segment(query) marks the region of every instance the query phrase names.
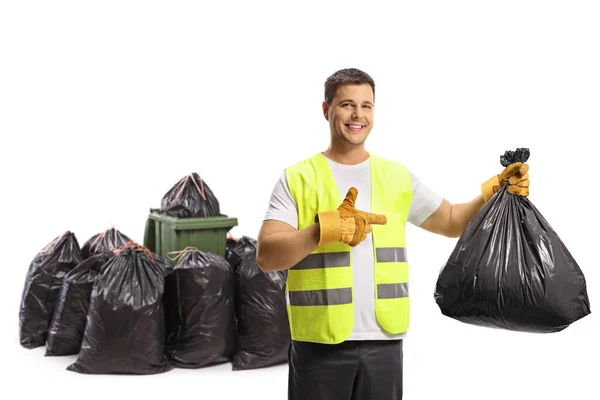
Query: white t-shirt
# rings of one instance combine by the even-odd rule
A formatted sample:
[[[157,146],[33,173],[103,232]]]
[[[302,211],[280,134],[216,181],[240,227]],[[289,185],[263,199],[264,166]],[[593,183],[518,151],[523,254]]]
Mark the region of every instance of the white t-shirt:
[[[372,237],[370,233],[366,239],[352,249],[354,289],[354,300],[355,310],[354,329],[348,340],[368,340],[399,339],[404,337],[406,333],[395,335],[388,334],[379,325],[376,318],[374,304],[374,270]],[[353,186],[357,188],[358,192],[356,203],[357,209],[369,212],[371,202],[370,159],[356,165],[343,165],[327,159],[342,199],[346,196],[348,189]],[[288,187],[286,175],[284,171],[275,186],[271,196],[265,220],[278,220],[286,223],[298,230],[298,209]],[[415,175],[410,173],[413,191],[413,196],[408,219],[409,223],[418,226],[432,214],[440,205],[443,199],[436,193],[421,183]]]

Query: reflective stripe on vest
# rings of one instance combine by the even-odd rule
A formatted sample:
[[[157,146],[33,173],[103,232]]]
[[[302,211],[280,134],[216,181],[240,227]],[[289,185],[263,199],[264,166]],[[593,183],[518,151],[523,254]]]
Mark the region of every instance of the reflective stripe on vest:
[[[354,327],[354,313],[351,247],[342,243],[332,243],[318,249],[289,270],[286,288],[286,296],[291,333],[294,340],[322,343],[340,343],[348,337]],[[389,333],[401,333],[408,329],[409,314],[408,267],[404,234],[406,220],[412,198],[412,184],[407,170],[401,165],[370,155],[372,188],[371,212],[385,214],[388,220],[386,225],[374,225],[372,235],[374,244],[375,312],[380,325]],[[299,224],[298,228],[302,229],[313,224],[317,212],[335,209],[341,204],[342,199],[326,159],[320,154],[286,169],[288,185],[298,208]],[[344,188],[341,192],[345,193],[348,188]]]

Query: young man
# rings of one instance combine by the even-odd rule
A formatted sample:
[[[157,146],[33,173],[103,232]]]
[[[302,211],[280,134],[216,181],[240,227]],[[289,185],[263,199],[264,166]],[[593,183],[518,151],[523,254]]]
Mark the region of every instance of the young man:
[[[402,342],[409,325],[408,265],[405,242],[405,224],[409,222],[428,231],[448,237],[459,237],[470,220],[493,194],[508,181],[510,193],[527,196],[529,184],[527,164],[513,164],[481,185],[481,193],[468,203],[452,204],[421,183],[404,165],[378,157],[365,149],[365,142],[373,126],[375,84],[369,75],[357,69],[345,69],[336,72],[326,80],[323,113],[330,126],[331,143],[327,150],[287,168],[274,188],[267,213],[258,237],[257,263],[263,271],[288,270],[286,297],[292,340],[289,358],[289,400],[398,400],[402,398]]]

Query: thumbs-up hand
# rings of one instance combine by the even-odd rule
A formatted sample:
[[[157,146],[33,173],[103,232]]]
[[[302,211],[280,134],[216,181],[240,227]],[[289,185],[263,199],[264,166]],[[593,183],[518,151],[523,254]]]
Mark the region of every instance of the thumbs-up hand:
[[[323,212],[318,213],[314,220],[320,224],[320,237],[319,246],[334,242],[340,242],[345,243],[353,247],[357,245],[365,239],[368,233],[372,231],[371,225],[376,224],[383,225],[387,223],[387,219],[384,215],[365,212],[355,208],[355,204],[358,193],[357,188],[351,187],[342,203],[336,210]]]

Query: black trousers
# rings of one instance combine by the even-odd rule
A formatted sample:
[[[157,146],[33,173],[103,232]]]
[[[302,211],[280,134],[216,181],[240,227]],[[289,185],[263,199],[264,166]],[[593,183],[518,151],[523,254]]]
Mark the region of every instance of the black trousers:
[[[289,367],[288,400],[402,400],[403,353],[401,340],[383,340],[381,341],[349,341],[335,345],[320,344],[292,341],[289,353]]]

